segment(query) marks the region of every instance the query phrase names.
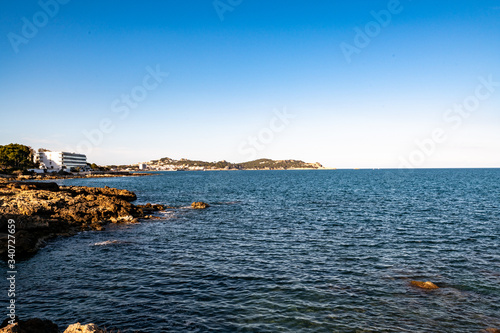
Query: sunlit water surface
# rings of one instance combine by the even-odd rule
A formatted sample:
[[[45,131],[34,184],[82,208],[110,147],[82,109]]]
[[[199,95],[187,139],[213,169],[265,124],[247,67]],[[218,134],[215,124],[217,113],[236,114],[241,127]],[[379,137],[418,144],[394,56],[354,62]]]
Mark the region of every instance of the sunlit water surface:
[[[169,172],[147,177],[64,180],[59,184],[125,188],[136,192],[139,203],[160,203],[183,208],[165,212],[160,220],[133,225],[113,225],[103,232],[83,232],[74,237],[54,239],[33,258],[18,265],[18,313],[23,317],[44,317],[53,320],[62,328],[77,321],[121,329],[125,331],[162,332],[477,332],[486,327],[500,327],[500,170],[380,170]],[[432,281],[442,288],[435,291],[423,291],[410,286],[409,280]],[[204,201],[213,205],[207,210],[187,209],[192,201]],[[2,290],[7,290],[6,281],[2,280]]]

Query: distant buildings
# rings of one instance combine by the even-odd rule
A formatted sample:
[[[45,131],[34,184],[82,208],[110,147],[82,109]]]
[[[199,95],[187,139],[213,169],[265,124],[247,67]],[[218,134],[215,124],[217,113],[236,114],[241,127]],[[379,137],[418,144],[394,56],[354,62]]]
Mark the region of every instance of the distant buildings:
[[[36,153],[34,158],[35,162],[39,164],[41,169],[46,169],[49,171],[69,170],[72,168],[80,168],[84,170],[88,169],[86,155],[82,154],[73,153],[65,152],[58,152],[44,151]]]
[[[138,166],[139,170],[146,170],[148,166],[146,163],[139,163]]]

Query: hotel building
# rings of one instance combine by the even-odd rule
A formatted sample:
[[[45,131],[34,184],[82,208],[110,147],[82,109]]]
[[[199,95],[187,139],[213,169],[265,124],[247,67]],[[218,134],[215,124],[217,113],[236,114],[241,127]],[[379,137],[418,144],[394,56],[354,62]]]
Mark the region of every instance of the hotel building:
[[[68,170],[72,168],[76,168],[87,169],[87,164],[86,155],[82,154],[73,153],[65,152],[56,152],[47,151],[43,152],[39,152],[35,154],[35,163],[40,163],[40,168],[45,169],[49,171],[58,171],[62,169]]]

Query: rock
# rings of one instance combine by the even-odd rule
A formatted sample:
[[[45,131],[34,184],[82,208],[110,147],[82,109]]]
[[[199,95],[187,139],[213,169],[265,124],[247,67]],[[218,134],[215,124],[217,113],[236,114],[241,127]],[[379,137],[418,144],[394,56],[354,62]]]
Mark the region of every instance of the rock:
[[[494,328],[487,328],[483,331],[485,332],[490,333],[500,333],[500,329]]]
[[[47,183],[39,182],[11,182],[9,183],[8,183],[7,187],[14,189],[15,188],[24,189],[22,190],[31,189],[35,189],[51,191],[58,191],[60,186],[53,182],[45,182]]]
[[[148,213],[157,211],[161,211],[165,209],[165,208],[163,205],[147,203],[148,204],[142,205],[135,205],[139,208],[143,210],[143,212]]]
[[[89,228],[93,230],[100,231],[104,231],[105,229],[105,228],[102,224],[98,223],[94,223],[90,225],[89,224]]]
[[[4,328],[8,326],[9,326],[9,321],[13,320],[12,319],[10,316],[4,320],[0,325],[0,329]],[[19,318],[16,314],[14,321],[15,322],[17,323],[19,320]]]
[[[81,230],[104,230],[105,225],[110,222],[119,223],[138,223],[137,218],[141,218],[145,215],[142,209],[129,202],[137,199],[133,192],[125,190],[110,188],[101,188],[70,186],[59,186],[55,183],[17,182],[0,182],[0,258],[7,261],[7,228],[9,219],[14,219],[16,228],[16,259],[23,260],[36,253],[46,240],[53,237],[71,235]],[[164,207],[162,205],[149,205],[153,211]]]
[[[206,208],[210,207],[210,205],[206,203],[202,202],[193,202],[191,205],[192,208],[195,209],[206,209]]]
[[[138,219],[131,215],[127,215],[125,216],[120,216],[115,218],[111,218],[110,220],[112,223],[121,224],[134,224],[139,222]],[[143,217],[145,216],[140,216]]]
[[[16,323],[7,325],[4,328],[2,323],[2,328],[0,329],[0,333],[60,333],[57,325],[49,320],[45,320],[34,318],[35,319],[22,320],[18,320]],[[3,322],[6,323],[6,321]]]
[[[439,289],[439,287],[433,283],[429,281],[424,282],[420,281],[412,281],[409,283],[413,286],[424,289],[430,290]]]
[[[76,323],[76,324],[71,325],[63,332],[66,333],[105,333],[105,330],[104,330],[100,328],[96,325],[91,323],[86,325],[81,325],[80,323]]]

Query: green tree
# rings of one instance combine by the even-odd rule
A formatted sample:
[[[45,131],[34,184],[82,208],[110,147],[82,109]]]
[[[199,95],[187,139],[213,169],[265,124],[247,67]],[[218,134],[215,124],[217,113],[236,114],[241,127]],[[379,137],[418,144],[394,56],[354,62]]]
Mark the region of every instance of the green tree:
[[[34,155],[34,151],[31,147],[19,144],[15,144],[11,143],[11,144],[0,146],[0,168],[14,171],[12,170],[25,170],[34,167],[33,157]]]

